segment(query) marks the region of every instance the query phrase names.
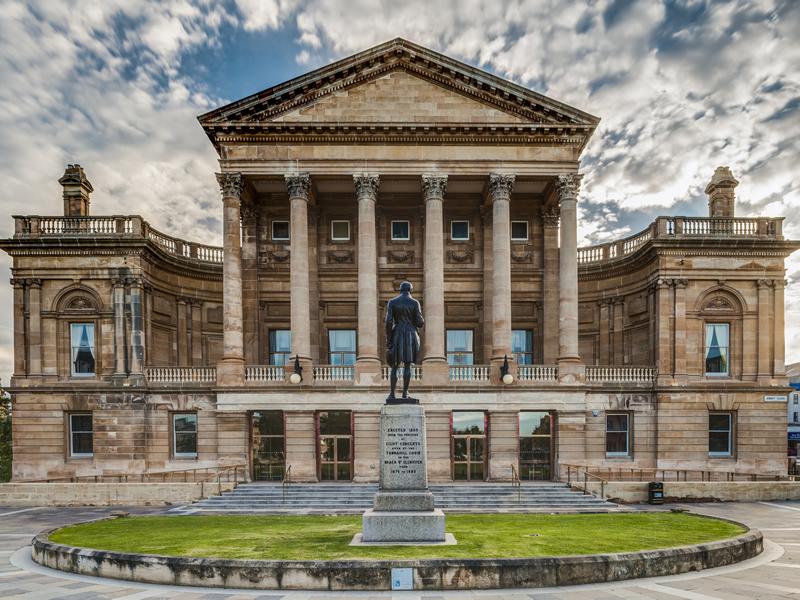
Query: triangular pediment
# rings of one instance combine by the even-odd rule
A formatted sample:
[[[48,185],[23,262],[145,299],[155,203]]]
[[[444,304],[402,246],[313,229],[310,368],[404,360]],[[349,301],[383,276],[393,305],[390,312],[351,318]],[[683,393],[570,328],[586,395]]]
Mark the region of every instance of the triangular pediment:
[[[522,117],[499,109],[412,74],[402,69],[398,69],[322,97],[317,100],[276,116],[271,120],[276,122],[299,123],[310,122],[339,123],[486,123],[519,124],[529,122]]]
[[[391,125],[397,128],[394,135],[413,136],[437,129],[439,141],[446,135],[494,134],[500,130],[523,137],[527,142],[546,139],[583,147],[599,121],[596,117],[498,77],[402,39],[398,38],[316,70],[200,116],[199,121],[215,144],[243,135],[296,135],[300,134],[334,136],[346,131],[357,131],[364,135],[376,124]]]

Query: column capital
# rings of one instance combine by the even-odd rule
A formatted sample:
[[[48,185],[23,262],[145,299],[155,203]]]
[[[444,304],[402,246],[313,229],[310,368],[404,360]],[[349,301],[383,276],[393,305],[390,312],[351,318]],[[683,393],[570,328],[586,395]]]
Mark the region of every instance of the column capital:
[[[510,196],[515,180],[515,175],[511,174],[495,173],[490,173],[488,187],[491,197],[492,202],[499,200],[510,200]]]
[[[774,286],[775,282],[773,280],[765,279],[759,279],[756,283],[758,289],[766,289]]]
[[[294,199],[296,198],[308,201],[311,187],[311,179],[309,173],[296,173],[292,174],[286,174],[285,179],[290,199]]]
[[[42,280],[39,278],[28,278],[30,279],[26,279],[26,283],[27,287],[34,289],[40,289],[42,284]]]
[[[561,174],[556,177],[555,188],[559,198],[559,202],[570,201],[568,200],[577,201],[577,198],[580,186],[582,176],[576,173],[570,173],[568,174]]]
[[[353,178],[357,197],[358,200],[374,200],[376,199],[380,183],[378,174],[359,173],[357,174],[353,174]]]
[[[111,283],[113,288],[124,288],[126,283],[126,278],[122,276],[115,276],[111,278]]]
[[[26,280],[21,278],[11,278],[9,281],[12,286],[16,289],[23,289],[26,285]]]
[[[241,173],[216,173],[216,176],[221,192],[223,198],[233,198],[240,199],[243,189],[243,179]]]
[[[541,208],[541,213],[544,227],[553,227],[557,228],[559,226],[560,214],[560,209],[558,204],[550,204]]]
[[[447,185],[447,175],[435,174],[423,174],[421,177],[421,183],[424,196],[426,201],[428,200],[443,199]]]

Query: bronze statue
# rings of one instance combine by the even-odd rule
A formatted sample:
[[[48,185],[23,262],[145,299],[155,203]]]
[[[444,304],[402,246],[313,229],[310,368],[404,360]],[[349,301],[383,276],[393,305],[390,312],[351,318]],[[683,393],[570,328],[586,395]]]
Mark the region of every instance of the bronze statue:
[[[416,362],[420,344],[417,329],[422,327],[424,323],[419,302],[411,296],[412,286],[411,282],[405,281],[400,286],[400,294],[388,302],[387,306],[385,323],[387,344],[386,355],[388,363],[391,367],[390,382],[390,393],[387,399],[387,403],[397,402],[395,395],[398,367],[402,362],[404,378],[401,402],[416,403],[413,398],[409,398],[408,393],[412,365]]]

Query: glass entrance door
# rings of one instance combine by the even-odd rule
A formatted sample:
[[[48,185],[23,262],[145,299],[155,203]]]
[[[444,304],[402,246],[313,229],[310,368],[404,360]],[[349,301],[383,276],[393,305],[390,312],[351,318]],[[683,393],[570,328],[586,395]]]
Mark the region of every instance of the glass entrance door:
[[[519,475],[521,480],[552,480],[552,443],[553,415],[548,412],[523,411],[519,413]]]
[[[486,446],[486,414],[481,412],[453,411],[452,416],[451,454],[452,458],[452,475],[454,480],[469,481],[482,481],[486,479],[486,459],[487,455]]]
[[[284,416],[282,411],[259,411],[251,413],[251,437],[252,477],[254,481],[279,481],[283,479],[285,468],[285,449]]]
[[[353,474],[353,452],[352,413],[348,411],[322,411],[317,413],[318,445],[319,451],[318,458],[319,480],[324,481],[351,481]]]

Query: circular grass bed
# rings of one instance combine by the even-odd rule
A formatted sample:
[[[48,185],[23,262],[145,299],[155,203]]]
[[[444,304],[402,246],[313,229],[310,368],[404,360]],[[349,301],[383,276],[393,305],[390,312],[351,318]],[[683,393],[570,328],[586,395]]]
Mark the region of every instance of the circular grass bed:
[[[458,543],[454,546],[350,547],[349,542],[361,529],[361,516],[170,516],[130,517],[98,521],[67,527],[53,532],[48,539],[59,544],[118,552],[204,558],[292,560],[472,558],[515,558],[616,553],[699,544],[736,536],[746,532],[745,528],[730,522],[690,514],[658,512],[653,513],[551,515],[447,515],[447,531],[455,536]]]

